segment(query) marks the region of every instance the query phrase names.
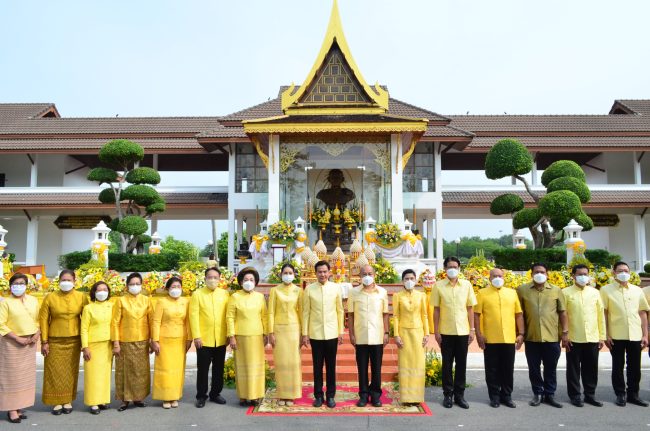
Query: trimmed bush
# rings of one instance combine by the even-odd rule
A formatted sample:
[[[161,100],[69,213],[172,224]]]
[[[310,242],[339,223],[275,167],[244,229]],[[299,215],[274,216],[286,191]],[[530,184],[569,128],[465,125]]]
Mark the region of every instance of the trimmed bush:
[[[140,235],[148,231],[148,225],[146,221],[142,218],[138,216],[127,216],[120,220],[116,230],[120,232],[127,235]]]
[[[165,201],[162,200],[154,202],[146,207],[146,212],[149,214],[164,212],[166,209],[166,205]]]
[[[100,192],[98,197],[99,201],[105,204],[114,204],[115,202],[115,195],[114,191],[110,188],[105,188],[107,189],[104,189]]]
[[[116,181],[118,176],[116,171],[111,169],[102,167],[97,167],[99,168],[94,168],[88,173],[87,178],[90,181],[101,183],[110,183]]]
[[[586,183],[579,179],[572,177],[561,177],[555,179],[549,183],[547,189],[548,193],[560,190],[567,190],[571,191],[577,195],[580,199],[581,203],[587,203],[591,198],[591,194],[589,189]]]
[[[161,271],[170,271],[178,268],[179,257],[176,253],[171,253],[148,255],[134,255],[130,253],[109,253],[109,268],[119,272],[138,272]],[[81,266],[87,263],[91,258],[91,251],[78,251],[59,256],[59,265],[63,268],[76,270]]]
[[[644,272],[646,273],[650,273],[650,262],[646,262],[648,263],[645,263],[644,268]]]
[[[537,208],[524,208],[516,213],[513,218],[513,227],[516,229],[523,229],[531,227],[535,225],[539,221],[541,217]]]
[[[132,170],[128,173],[126,177],[126,181],[133,184],[149,184],[156,185],[160,183],[161,179],[160,174],[154,169],[147,167],[140,167]]]
[[[583,212],[575,218],[576,222],[582,226],[583,228],[583,232],[592,230],[594,226],[593,221],[586,213]]]
[[[81,251],[73,252],[59,256],[58,259],[59,266],[64,269],[70,269],[74,270],[78,269],[81,265],[85,264],[91,260],[91,250]]]
[[[550,218],[569,218],[567,222],[581,213],[582,209],[580,200],[576,194],[567,190],[562,190],[549,193],[539,200],[539,210],[541,214]]]
[[[490,179],[498,179],[515,175],[523,175],[531,171],[533,166],[533,162],[532,157],[525,146],[515,139],[502,139],[491,148],[486,157],[485,164],[485,170],[486,176]]]
[[[586,183],[586,176],[583,170],[576,162],[569,160],[558,160],[550,165],[543,173],[541,179],[542,184],[547,188],[553,180],[563,177],[572,177]]]
[[[612,254],[608,251],[603,249],[587,249],[585,252],[585,257],[595,266],[611,267],[615,262],[621,260],[621,256],[617,254]]]
[[[504,248],[493,251],[496,266],[501,266],[507,269],[519,271],[529,271],[531,263],[540,262],[546,263],[550,269],[555,270],[559,269],[566,264],[566,252],[564,248],[530,249],[521,250],[512,248]]]
[[[494,199],[491,203],[490,207],[490,211],[493,215],[497,215],[510,214],[521,210],[524,208],[524,204],[523,200],[520,196],[513,194],[503,194]]]
[[[123,190],[121,195],[121,199],[126,200],[133,200],[137,205],[146,206],[153,204],[162,200],[159,194],[153,187],[146,185],[135,184],[127,187]]]
[[[144,151],[141,146],[131,141],[123,139],[117,139],[109,142],[100,149],[98,156],[101,162],[124,171],[136,161],[141,161],[144,157]]]

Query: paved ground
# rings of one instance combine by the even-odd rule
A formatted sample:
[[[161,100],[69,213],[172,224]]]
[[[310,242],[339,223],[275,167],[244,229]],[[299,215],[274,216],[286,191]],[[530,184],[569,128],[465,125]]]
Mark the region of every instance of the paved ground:
[[[113,402],[112,409],[95,416],[90,415],[83,404],[83,391],[74,404],[75,410],[72,414],[56,417],[49,414],[49,408],[39,403],[28,411],[29,419],[14,427],[6,422],[0,422],[0,430],[21,429],[28,427],[41,430],[76,430],[91,431],[108,429],[151,430],[161,431],[172,430],[301,430],[387,430],[454,429],[501,430],[505,428],[517,430],[564,429],[604,430],[614,428],[634,430],[650,430],[650,409],[633,406],[623,408],[613,405],[614,396],[611,390],[609,370],[603,369],[600,373],[600,386],[596,396],[606,404],[602,409],[588,406],[579,409],[568,404],[564,370],[559,371],[558,399],[566,404],[562,410],[546,406],[534,408],[527,405],[530,395],[527,371],[515,370],[515,391],[513,397],[519,408],[513,410],[503,407],[495,410],[488,405],[483,371],[479,369],[468,370],[468,382],[471,386],[465,394],[471,406],[467,412],[457,407],[447,410],[440,405],[442,395],[440,388],[429,388],[426,393],[426,400],[433,413],[431,417],[254,417],[245,415],[245,409],[238,406],[235,390],[227,389],[223,394],[229,403],[223,407],[209,402],[204,409],[197,409],[193,406],[195,371],[190,368],[186,374],[185,397],[178,409],[163,410],[158,402],[152,402],[149,407],[142,409],[133,408],[121,413],[116,411],[117,402]],[[641,397],[650,400],[650,369],[643,370]],[[41,387],[42,372],[38,371],[38,386]],[[83,373],[80,374],[80,388],[83,388]]]

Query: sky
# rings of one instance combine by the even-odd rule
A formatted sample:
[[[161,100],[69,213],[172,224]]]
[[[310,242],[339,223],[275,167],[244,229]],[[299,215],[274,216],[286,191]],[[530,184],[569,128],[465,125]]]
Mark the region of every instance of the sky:
[[[277,96],[279,85],[301,84],[319,51],[329,18],[332,0],[140,1],[87,2],[83,1],[29,2],[0,0],[0,102],[53,102],[65,117],[120,116],[222,116]],[[607,114],[615,98],[650,98],[650,56],[647,18],[650,14],[650,2],[643,0],[592,1],[378,0],[338,0],[348,44],[367,82],[388,85],[391,96],[442,114]],[[507,219],[478,224],[461,221],[445,221],[445,239],[466,235],[495,236],[510,229]],[[196,228],[181,235],[201,245],[209,235],[210,223],[196,223]],[[176,222],[169,222],[158,227],[175,231]],[[224,176],[215,175],[216,183]]]

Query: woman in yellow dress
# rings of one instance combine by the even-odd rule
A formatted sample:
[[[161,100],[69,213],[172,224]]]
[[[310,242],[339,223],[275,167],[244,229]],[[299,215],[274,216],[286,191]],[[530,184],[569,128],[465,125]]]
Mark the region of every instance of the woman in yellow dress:
[[[416,282],[416,275],[413,270],[408,269],[403,272],[402,277],[404,289],[393,295],[393,308],[394,318],[393,323],[395,341],[398,347],[398,362],[400,401],[404,404],[416,404],[424,402],[425,370],[425,354],[424,347],[427,343],[429,330],[428,324],[426,295],[422,292],[414,290]]]
[[[126,283],[128,292],[114,301],[111,335],[113,343],[113,353],[116,357],[115,366],[115,397],[123,403],[117,408],[120,412],[126,410],[131,402],[138,407],[146,407],[144,400],[150,393],[151,384],[150,369],[150,345],[151,333],[150,329],[153,318],[153,309],[150,297],[142,294],[142,276],[138,273],[132,273],[127,278]]]
[[[72,403],[76,398],[81,348],[80,329],[81,316],[83,309],[88,303],[88,297],[81,292],[75,290],[75,274],[73,270],[62,270],[59,276],[59,290],[48,294],[44,299],[39,312],[39,318],[41,333],[41,351],[44,357],[44,369],[42,399],[44,404],[53,406],[52,414],[56,415],[72,413]]]
[[[90,303],[84,307],[81,320],[81,343],[84,360],[84,403],[91,407],[91,413],[97,415],[103,410],[107,410],[110,403],[111,374],[113,354],[111,348],[110,335],[113,303],[107,300],[110,296],[110,289],[105,282],[99,281],[92,286],[90,292]]]
[[[37,299],[25,294],[28,283],[27,275],[17,273],[13,275],[9,280],[11,296],[0,302],[0,411],[7,411],[7,418],[12,423],[20,423],[22,419],[27,419],[23,409],[34,405],[35,397],[36,373],[36,345],[40,336],[38,319],[39,303]]]
[[[163,401],[162,407],[166,409],[178,407],[178,400],[182,399],[186,358],[186,354],[191,344],[191,337],[189,333],[189,298],[182,297],[182,281],[177,277],[171,277],[166,284],[168,296],[157,301],[152,321],[152,348],[156,356],[154,366],[153,391],[152,398]]]
[[[302,397],[302,379],[300,345],[300,323],[302,295],[302,289],[293,283],[295,276],[295,269],[291,264],[285,263],[281,269],[282,284],[273,287],[270,291],[268,309],[268,340],[273,349],[276,383],[276,395],[279,399],[278,404],[291,406],[297,398]]]
[[[267,310],[264,295],[253,290],[259,282],[259,274],[255,269],[248,267],[243,269],[238,273],[237,278],[239,284],[243,290],[235,292],[230,298],[226,314],[227,322],[227,332],[230,346],[234,353],[237,392],[241,406],[257,405],[265,393],[265,362],[264,347],[267,342]]]

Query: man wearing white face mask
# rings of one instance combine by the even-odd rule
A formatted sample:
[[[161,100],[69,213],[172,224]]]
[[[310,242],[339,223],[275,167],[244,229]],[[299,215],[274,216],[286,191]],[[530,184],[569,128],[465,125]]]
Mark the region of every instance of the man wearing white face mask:
[[[606,330],[606,344],[612,356],[612,383],[616,396],[616,405],[625,406],[626,402],[645,407],[649,404],[639,398],[639,386],[641,375],[641,351],[648,346],[648,323],[647,312],[650,308],[640,287],[630,284],[630,270],[628,264],[618,261],[613,266],[615,281],[601,288],[600,292],[605,310]],[[623,370],[627,359],[627,389]]]
[[[529,405],[538,407],[542,402],[556,408],[562,408],[561,404],[556,401],[554,397],[557,386],[556,368],[561,352],[560,337],[564,346],[568,343],[568,322],[566,317],[564,296],[560,288],[549,283],[547,279],[547,266],[543,263],[533,263],[531,267],[533,281],[518,286],[517,291],[523,312],[525,325],[525,349],[533,395]]]
[[[359,380],[359,396],[358,407],[365,407],[370,400],[373,407],[380,407],[382,404],[380,400],[382,394],[381,383],[381,368],[383,353],[383,347],[388,343],[389,333],[388,295],[385,289],[375,284],[375,275],[374,268],[370,265],[366,265],[359,270],[363,286],[358,290],[351,290],[348,302],[348,323],[351,343],[355,346],[356,358]],[[371,380],[369,385],[368,376],[368,366],[370,362]]]

